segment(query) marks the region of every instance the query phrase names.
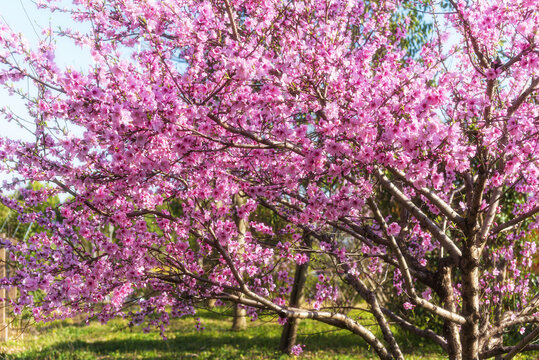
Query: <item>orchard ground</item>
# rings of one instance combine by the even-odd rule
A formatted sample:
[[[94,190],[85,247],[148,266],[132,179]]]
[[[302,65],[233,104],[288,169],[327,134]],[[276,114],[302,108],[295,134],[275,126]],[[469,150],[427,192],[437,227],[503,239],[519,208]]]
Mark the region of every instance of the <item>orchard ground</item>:
[[[201,311],[194,317],[186,317],[172,322],[167,335],[169,340],[163,341],[158,332],[144,333],[140,327],[129,328],[126,320],[113,320],[105,326],[96,321],[86,325],[84,321],[65,321],[46,324],[28,329],[23,337],[0,345],[0,359],[4,360],[41,359],[46,360],[127,359],[293,359],[277,351],[281,329],[274,317],[268,317],[250,323],[247,330],[239,332],[229,331],[231,322],[229,316],[208,311]],[[376,357],[374,352],[369,349],[366,343],[346,331],[335,331],[335,328],[314,321],[303,321],[300,325],[298,340],[306,347],[300,358],[311,359],[368,359]],[[436,346],[426,342],[422,339],[402,332],[395,328],[396,334],[403,345],[407,359],[441,359],[445,358]],[[517,359],[536,359],[539,353],[529,353],[517,356]],[[364,326],[374,321],[362,312],[355,315],[361,316]],[[198,316],[204,329],[200,331],[195,330]]]

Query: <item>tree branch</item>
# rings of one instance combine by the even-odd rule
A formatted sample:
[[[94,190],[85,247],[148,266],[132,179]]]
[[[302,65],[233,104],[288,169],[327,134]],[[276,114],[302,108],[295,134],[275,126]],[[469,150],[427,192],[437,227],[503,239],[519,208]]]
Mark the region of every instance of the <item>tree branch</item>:
[[[233,35],[234,40],[239,41],[239,36],[237,28],[232,9],[231,5],[229,1],[230,0],[224,0],[226,8],[227,13],[230,21]]]
[[[394,237],[388,234],[388,227],[379,210],[371,197],[368,201],[369,205],[374,213],[377,220],[380,224],[386,234],[392,249],[398,261],[400,270],[404,278],[407,291],[411,301],[415,304],[422,307],[436,315],[453,322],[460,324],[466,323],[464,317],[433,304],[426,300],[418,296],[415,290],[408,265]]]
[[[396,322],[399,326],[408,331],[419,336],[430,339],[431,340],[440,346],[447,352],[447,342],[444,338],[433,331],[429,329],[425,330],[418,328],[408,321],[386,308],[382,308],[382,310],[392,321]]]
[[[507,117],[511,117],[521,105],[530,94],[535,90],[536,90],[536,87],[539,83],[539,77],[537,78],[532,79],[530,86],[525,90],[514,100],[513,100],[512,104],[508,109],[507,113]]]
[[[539,205],[537,206],[531,210],[515,218],[497,226],[491,229],[490,234],[493,235],[499,232],[506,230],[508,230],[514,226],[539,212]]]
[[[384,175],[380,169],[375,168],[374,172],[377,177],[385,188],[424,226],[429,230],[440,243],[448,252],[453,260],[454,260],[457,264],[462,254],[460,250],[455,244],[440,228],[440,227],[436,224],[425,214],[403,193]]]
[[[480,359],[485,359],[504,354],[509,352],[514,348],[510,346],[501,346],[503,347],[499,347],[486,351],[483,352],[479,355]],[[521,352],[530,351],[535,351],[539,350],[539,344],[531,344],[527,346],[520,350]]]
[[[462,225],[464,223],[465,219],[458,214],[453,208],[436,194],[427,188],[419,188],[414,185],[411,181],[406,178],[405,174],[391,167],[389,170],[398,178],[403,181],[409,186],[413,188],[423,195],[443,213],[450,220],[458,225]]]
[[[248,131],[234,127],[220,120],[216,115],[212,114],[208,114],[207,116],[220,126],[229,131],[235,134],[242,135],[255,141],[259,143],[264,144],[276,149],[283,149],[290,150],[299,155],[303,156],[303,153],[295,146],[289,143],[285,142],[275,142],[271,140],[263,138],[252,133]]]
[[[534,330],[522,339],[518,344],[514,346],[511,350],[503,359],[504,360],[509,360],[512,358],[537,337],[539,336],[539,326],[537,326]]]
[[[497,212],[498,207],[501,195],[503,191],[502,186],[498,186],[492,193],[488,211],[485,217],[482,225],[480,229],[479,235],[476,240],[476,244],[482,249],[485,244],[488,238],[488,234]]]
[[[238,295],[227,294],[227,297],[231,300],[245,305],[260,308],[273,310],[282,317],[287,318],[312,319],[344,329],[346,329],[362,337],[367,343],[373,347],[381,359],[391,360],[392,358],[385,347],[374,335],[374,334],[359,323],[346,315],[322,311],[308,310],[291,307],[285,307],[277,305],[253,293],[254,298],[248,299],[242,296]]]

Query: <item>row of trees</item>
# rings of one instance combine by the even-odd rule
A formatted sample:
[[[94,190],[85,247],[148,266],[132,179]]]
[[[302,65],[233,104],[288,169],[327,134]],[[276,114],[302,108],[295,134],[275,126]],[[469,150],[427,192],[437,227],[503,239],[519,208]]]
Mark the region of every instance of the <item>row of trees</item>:
[[[119,314],[127,303],[137,301],[132,321],[161,327],[173,316],[189,314],[208,298],[241,304],[249,315],[270,311],[291,324],[297,319],[311,319],[350,331],[369,344],[381,359],[405,358],[390,324],[435,342],[453,359],[477,359],[535,349],[531,341],[539,332],[537,273],[531,272],[537,248],[539,163],[537,158],[539,119],[537,91],[539,83],[538,12],[534,1],[420,3],[387,1],[180,1],[88,0],[69,9],[75,20],[91,25],[89,34],[66,29],[59,34],[90,50],[94,62],[85,73],[56,64],[52,32],[34,49],[4,26],[0,29],[2,80],[7,86],[24,78],[35,82],[40,95],[27,101],[35,123],[35,141],[0,140],[4,169],[17,173],[18,179],[6,185],[6,190],[18,188],[27,181],[45,181],[50,187],[23,190],[18,201],[5,195],[2,202],[20,215],[19,220],[44,229],[21,243],[4,242],[19,270],[2,284],[20,287],[19,305],[31,308],[34,319],[44,321],[85,313],[105,321]],[[426,11],[433,20],[432,33],[425,44],[414,42],[407,11]],[[367,304],[380,332],[370,330],[348,312],[360,300]],[[300,291],[307,267],[318,271],[302,303]],[[53,209],[38,206],[61,193],[70,197]],[[457,37],[462,42],[448,48],[447,37]],[[512,331],[517,338],[503,337]],[[113,225],[114,237],[106,232]]]

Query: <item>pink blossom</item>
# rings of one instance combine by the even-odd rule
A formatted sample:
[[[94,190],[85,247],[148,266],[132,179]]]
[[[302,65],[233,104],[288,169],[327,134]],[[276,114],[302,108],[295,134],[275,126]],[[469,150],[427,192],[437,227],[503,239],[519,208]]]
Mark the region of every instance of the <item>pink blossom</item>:
[[[432,298],[432,290],[429,288],[427,289],[422,293],[422,297],[427,300],[431,300]]]
[[[401,230],[401,227],[396,223],[394,222],[390,224],[389,225],[387,229],[387,234],[390,236],[394,236],[399,234]]]
[[[403,305],[404,309],[409,310],[413,309],[416,306],[414,305],[409,302],[407,302],[403,303]]]
[[[297,356],[301,355],[305,346],[306,345],[297,344],[293,346],[292,345],[290,352],[292,355]]]
[[[487,70],[485,75],[486,75],[487,80],[495,80],[501,73],[500,69],[495,69],[491,68]]]

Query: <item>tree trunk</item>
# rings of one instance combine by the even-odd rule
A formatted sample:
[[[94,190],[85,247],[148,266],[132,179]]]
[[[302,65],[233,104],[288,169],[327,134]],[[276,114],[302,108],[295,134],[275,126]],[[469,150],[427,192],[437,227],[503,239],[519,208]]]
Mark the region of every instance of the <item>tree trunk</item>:
[[[448,348],[448,358],[451,360],[462,360],[462,346],[460,340],[458,325],[456,323],[446,320],[443,327],[444,334],[447,340]],[[444,266],[442,270],[442,282],[443,294],[444,308],[449,311],[455,313],[457,312],[451,276],[452,276],[452,272],[450,266]]]
[[[300,265],[296,265],[294,280],[290,296],[290,306],[295,307],[300,307],[303,300],[305,284],[308,272],[309,262]],[[297,332],[300,320],[296,318],[289,318],[283,329],[280,342],[280,349],[283,353],[290,354],[292,347],[296,344]],[[304,234],[303,239],[306,246],[310,249],[312,242],[309,235]],[[310,259],[310,254],[307,255]]]
[[[8,340],[8,327],[9,321],[7,317],[7,309],[8,305],[7,292],[5,288],[0,288],[0,298],[5,299],[0,305],[0,341],[4,342]],[[1,247],[0,252],[0,278],[4,278],[6,275],[6,249]]]
[[[480,319],[479,296],[479,267],[478,250],[474,244],[464,247],[461,261],[462,281],[462,313],[467,322],[461,328],[462,357],[466,360],[479,360],[479,325]]]
[[[499,272],[497,279],[498,283],[501,284],[505,283],[505,278],[506,266],[505,259],[501,258],[496,266]],[[491,343],[493,347],[498,346],[503,346],[503,333],[501,333],[493,339],[491,339]],[[496,323],[500,320],[502,313],[502,308],[501,303],[498,303],[495,309],[494,314]],[[503,358],[502,354],[500,354],[495,356],[495,360],[502,360]],[[502,299],[502,295],[501,291],[498,291],[499,295],[498,295],[500,299]]]
[[[234,304],[234,314],[233,318],[232,331],[241,331],[246,329],[247,328],[246,315],[246,310],[239,304]]]
[[[247,328],[246,315],[246,310],[239,304],[234,304],[232,331],[239,331],[243,330]],[[236,211],[234,215],[234,219],[236,223],[238,234],[238,242],[240,245],[244,243],[244,237],[247,230],[247,221],[239,217]],[[233,200],[234,205],[236,210],[244,204],[245,204],[245,198],[239,193],[234,195]]]
[[[294,318],[290,318],[284,326],[281,336],[280,343],[280,349],[283,353],[287,354],[291,354],[292,347],[296,344],[297,336],[297,331],[299,324],[300,319]]]

